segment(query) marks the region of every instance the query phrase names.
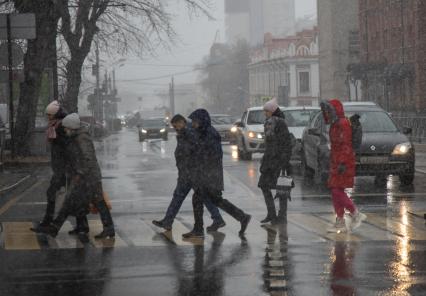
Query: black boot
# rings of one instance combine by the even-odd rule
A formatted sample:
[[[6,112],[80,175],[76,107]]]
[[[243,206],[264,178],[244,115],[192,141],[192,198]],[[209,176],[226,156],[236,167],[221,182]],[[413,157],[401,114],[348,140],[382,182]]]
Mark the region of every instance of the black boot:
[[[227,225],[226,224],[225,221],[221,219],[222,220],[213,221],[213,223],[209,226],[206,228],[207,232],[214,232],[218,230],[218,229],[223,227]]]
[[[172,225],[165,222],[163,221],[165,220],[153,220],[152,222],[155,226],[165,229],[167,231],[171,231],[172,229]]]
[[[59,228],[53,224],[49,224],[51,225],[40,227],[38,233],[49,235],[53,237],[56,237],[59,231]]]
[[[240,237],[241,236],[244,236],[244,234],[251,219],[251,215],[248,215],[248,214],[240,221],[241,224],[241,228],[239,232]]]
[[[204,230],[196,229],[194,228],[193,230],[187,233],[185,233],[181,236],[185,239],[202,238],[204,238]]]
[[[82,216],[84,217],[76,217],[76,228],[68,232],[69,235],[74,235],[85,234],[89,233],[89,228],[88,223],[87,216]]]
[[[287,214],[288,196],[286,192],[285,194],[281,194],[278,196],[276,197],[279,199],[280,209],[278,214],[277,221],[279,223],[286,223],[287,221]]]
[[[276,212],[274,200],[272,193],[270,189],[262,188],[262,191],[264,196],[265,202],[267,209],[268,214],[267,214],[266,218],[261,221],[262,224],[269,223],[269,222],[274,223],[276,220]]]
[[[46,209],[46,213],[42,221],[39,222],[37,226],[30,228],[31,231],[38,233],[40,233],[42,228],[45,227],[49,226],[53,221],[53,219],[55,208],[55,202],[48,201]]]
[[[96,203],[96,208],[98,209],[101,219],[103,226],[103,231],[94,237],[97,239],[100,239],[109,237],[110,238],[114,238],[115,236],[115,232],[114,225],[111,214],[104,200],[103,199]]]

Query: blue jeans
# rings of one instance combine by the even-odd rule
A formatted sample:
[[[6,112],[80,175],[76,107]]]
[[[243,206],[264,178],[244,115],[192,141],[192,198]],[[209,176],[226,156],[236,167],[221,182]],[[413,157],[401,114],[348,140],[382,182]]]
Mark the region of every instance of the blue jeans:
[[[167,224],[172,224],[175,218],[181,207],[183,202],[192,188],[191,181],[179,178],[175,189],[173,195],[173,197],[163,220]],[[217,207],[207,198],[204,202],[207,209],[210,213],[213,221],[222,221],[223,219]]]

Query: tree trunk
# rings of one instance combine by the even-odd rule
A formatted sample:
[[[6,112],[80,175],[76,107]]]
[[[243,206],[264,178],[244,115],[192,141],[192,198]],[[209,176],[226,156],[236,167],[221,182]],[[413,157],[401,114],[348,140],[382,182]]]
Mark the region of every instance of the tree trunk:
[[[24,82],[20,84],[20,92],[19,103],[17,111],[15,134],[15,149],[18,156],[26,156],[30,155],[30,138],[35,126],[35,122],[43,72],[49,60],[49,42],[56,42],[56,38],[52,38],[57,35],[57,25],[59,17],[54,4],[50,1],[27,1],[21,8],[17,5],[18,12],[31,12],[36,14],[37,39],[29,40],[27,50],[24,59],[24,71],[25,77]]]
[[[63,104],[68,113],[78,113],[78,99],[80,87],[82,80],[82,70],[85,58],[86,55],[80,54],[75,54],[71,56],[71,60],[67,64],[66,68],[67,88],[64,98]]]

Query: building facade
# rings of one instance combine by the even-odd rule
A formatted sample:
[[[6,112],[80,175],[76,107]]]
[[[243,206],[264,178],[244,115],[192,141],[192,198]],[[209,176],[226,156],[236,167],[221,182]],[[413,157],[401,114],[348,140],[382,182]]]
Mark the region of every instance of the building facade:
[[[425,1],[419,0],[381,0],[375,1],[359,0],[359,15],[361,50],[361,62],[352,68],[352,75],[363,80],[363,99],[376,102],[388,110],[397,113],[426,113],[425,90],[425,12]]]
[[[250,106],[257,106],[261,104],[273,97],[277,97],[282,105],[289,106],[310,106],[318,104],[319,96],[319,72],[318,49],[318,29],[316,27],[310,30],[304,30],[293,36],[282,38],[275,38],[270,34],[265,34],[264,46],[254,50],[251,55],[251,63],[249,67],[250,91]]]
[[[350,0],[341,0],[337,1],[331,0],[317,0],[318,14],[319,40],[319,66],[321,75],[320,78],[320,95],[322,99],[338,98],[342,100],[361,100],[362,97],[360,80],[352,79],[348,74],[348,66],[355,63],[359,63],[359,24],[358,11],[359,13],[358,1]]]
[[[265,33],[270,33],[274,36],[279,37],[286,37],[294,34],[296,21],[295,10],[295,0],[225,0],[225,15],[226,37],[227,43],[234,43],[240,39],[245,39],[250,45],[255,46],[262,44]]]

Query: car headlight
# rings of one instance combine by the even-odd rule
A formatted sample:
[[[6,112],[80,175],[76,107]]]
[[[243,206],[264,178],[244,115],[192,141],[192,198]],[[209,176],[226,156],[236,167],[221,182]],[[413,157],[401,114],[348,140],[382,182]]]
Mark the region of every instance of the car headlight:
[[[140,131],[144,134],[146,134],[148,132],[144,129],[143,129]]]
[[[160,133],[163,133],[167,130],[164,128],[160,130]]]
[[[407,142],[408,143],[403,143],[396,145],[392,153],[392,155],[404,155],[408,153],[412,147],[411,143]]]
[[[236,133],[238,130],[239,129],[235,126],[234,126],[229,130],[233,133]]]
[[[258,133],[257,136],[258,139],[263,139],[263,138],[262,134]]]
[[[256,133],[252,132],[249,132],[248,135],[249,138],[255,138],[256,137]]]

